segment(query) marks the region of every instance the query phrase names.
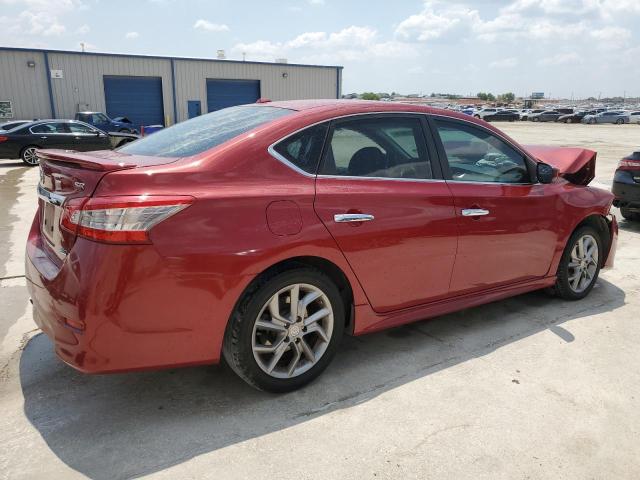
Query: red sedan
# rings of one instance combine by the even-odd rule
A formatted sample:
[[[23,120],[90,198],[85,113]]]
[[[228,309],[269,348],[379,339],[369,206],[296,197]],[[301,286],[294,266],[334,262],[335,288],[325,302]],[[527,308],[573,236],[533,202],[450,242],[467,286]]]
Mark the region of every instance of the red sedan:
[[[83,372],[96,373],[216,363],[223,357],[240,376],[256,388],[281,392],[298,388],[319,375],[335,355],[344,334],[364,334],[544,288],[567,300],[579,300],[590,292],[602,267],[612,266],[618,227],[610,211],[613,194],[587,186],[595,174],[595,152],[578,148],[523,147],[487,123],[465,115],[418,106],[372,102],[323,100],[266,103],[228,108],[181,123],[114,151],[86,153],[50,150],[40,151],[39,207],[28,238],[26,268],[35,321],[52,340],[59,358]]]

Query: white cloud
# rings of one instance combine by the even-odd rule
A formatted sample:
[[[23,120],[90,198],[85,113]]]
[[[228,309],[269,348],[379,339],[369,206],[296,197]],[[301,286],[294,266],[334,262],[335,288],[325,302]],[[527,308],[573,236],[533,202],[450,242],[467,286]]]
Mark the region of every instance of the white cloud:
[[[134,31],[130,32],[128,32],[125,34],[125,38],[128,39],[135,39],[139,38],[140,34],[138,32]]]
[[[394,40],[388,41],[379,41],[377,31],[369,27],[357,26],[353,25],[336,32],[305,32],[287,41],[275,42],[260,40],[249,43],[238,43],[231,49],[234,55],[246,53],[248,58],[269,61],[277,57],[295,58],[301,61],[307,61],[335,63],[339,61],[365,61],[371,58],[406,57],[414,57],[417,53],[415,47],[408,43]]]
[[[546,66],[555,66],[569,64],[578,64],[583,62],[583,58],[575,52],[569,52],[565,53],[561,53],[540,59],[538,62],[539,65]]]
[[[84,24],[76,29],[75,33],[81,35],[85,35],[90,32],[90,28],[88,25]]]
[[[195,23],[193,27],[194,29],[198,29],[206,31],[215,32],[226,32],[231,29],[225,24],[221,24],[213,23],[209,21],[202,19],[198,19]]]
[[[501,59],[493,61],[489,64],[490,69],[491,68],[513,68],[517,66],[519,62],[517,58],[513,57],[512,57]]]
[[[426,1],[423,9],[420,13],[412,15],[400,23],[395,30],[396,35],[404,39],[426,41],[439,38],[458,30],[471,27],[480,21],[479,12],[460,4],[446,4],[441,8],[437,8],[442,4],[438,1]]]
[[[311,5],[323,5],[325,4],[325,0],[308,0],[308,3]]]
[[[0,33],[4,34],[16,41],[30,37],[40,37],[59,36],[67,32],[67,28],[62,22],[61,17],[65,15],[84,8],[82,0],[0,0],[0,6],[17,7],[21,9],[16,15],[0,17],[1,22],[4,27]]]

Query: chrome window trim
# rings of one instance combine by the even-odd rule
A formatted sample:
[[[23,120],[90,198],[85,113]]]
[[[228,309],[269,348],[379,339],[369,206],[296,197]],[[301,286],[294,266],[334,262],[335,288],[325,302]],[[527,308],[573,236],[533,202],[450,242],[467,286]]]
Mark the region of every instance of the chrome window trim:
[[[444,183],[447,181],[443,179],[420,179],[406,178],[384,177],[367,177],[357,176],[335,175],[317,175],[317,178],[330,179],[360,180],[387,181],[415,182],[424,183]]]
[[[368,115],[399,115],[410,115],[419,117],[429,115],[428,113],[423,112],[386,111],[382,112],[368,112],[349,114],[339,116],[326,119],[307,125],[288,134],[269,145],[267,149],[268,153],[273,157],[295,171],[309,178],[331,178],[354,179],[398,180],[403,181],[445,181],[442,179],[410,179],[387,177],[367,177],[311,174],[303,170],[278,153],[275,149],[276,145],[290,137],[302,131],[320,124],[327,123],[340,119]]]

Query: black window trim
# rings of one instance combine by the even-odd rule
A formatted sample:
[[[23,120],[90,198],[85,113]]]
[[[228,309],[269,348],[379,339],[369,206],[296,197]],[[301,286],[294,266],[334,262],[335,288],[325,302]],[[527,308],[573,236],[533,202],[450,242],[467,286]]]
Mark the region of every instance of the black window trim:
[[[504,136],[501,131],[498,133],[476,123],[459,118],[436,114],[427,114],[428,123],[432,140],[435,143],[441,168],[444,174],[444,178],[448,181],[459,183],[487,185],[531,186],[539,183],[536,172],[536,166],[538,162],[532,158],[530,154]],[[448,161],[444,147],[440,138],[435,120],[440,120],[477,129],[498,138],[518,153],[522,155],[528,170],[530,179],[528,182],[515,183],[509,182],[482,182],[458,180],[453,180],[449,167]]]
[[[267,148],[268,153],[273,157],[301,175],[310,178],[325,178],[349,180],[358,179],[358,180],[414,182],[424,182],[428,183],[445,181],[436,147],[433,142],[427,119],[427,114],[423,112],[395,111],[378,112],[362,112],[353,114],[343,115],[322,120],[304,126],[278,139]],[[343,120],[350,120],[362,117],[369,118],[384,117],[388,116],[418,118],[420,121],[423,138],[434,178],[428,179],[394,178],[386,177],[371,177],[336,175],[327,175],[319,174],[324,157],[325,150],[332,137],[334,124]],[[315,173],[308,173],[291,162],[275,150],[276,145],[300,132],[323,123],[328,123],[328,126],[320,155],[320,160],[317,164]]]

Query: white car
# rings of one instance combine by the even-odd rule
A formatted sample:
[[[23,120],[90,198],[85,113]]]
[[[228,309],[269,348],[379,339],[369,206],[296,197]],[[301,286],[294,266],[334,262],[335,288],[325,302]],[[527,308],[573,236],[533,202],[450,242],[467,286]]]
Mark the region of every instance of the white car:
[[[630,124],[631,123],[640,124],[640,111],[636,111],[629,113]]]
[[[484,119],[485,116],[489,115],[493,115],[499,110],[496,108],[483,108],[475,112],[473,116],[477,118]]]

